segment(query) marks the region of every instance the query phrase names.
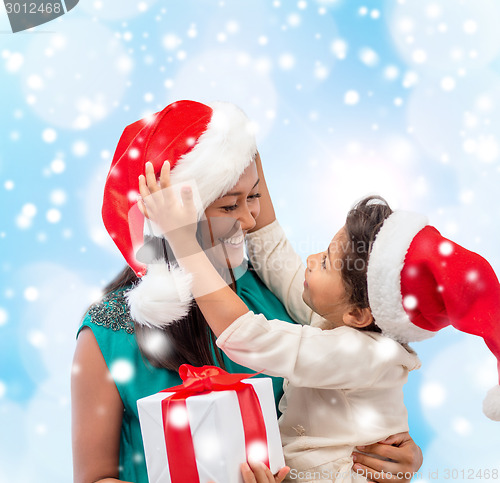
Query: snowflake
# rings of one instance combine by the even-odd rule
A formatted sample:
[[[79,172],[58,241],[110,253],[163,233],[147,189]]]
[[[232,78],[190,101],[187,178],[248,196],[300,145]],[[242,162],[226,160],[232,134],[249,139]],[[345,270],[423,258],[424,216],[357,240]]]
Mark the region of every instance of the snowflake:
[[[420,394],[420,400],[423,406],[430,407],[440,407],[445,403],[446,399],[446,390],[444,386],[439,383],[426,383],[421,387]]]
[[[470,270],[466,275],[466,277],[467,281],[472,282],[476,282],[479,278],[479,274],[477,270]]]
[[[182,428],[188,425],[189,421],[188,412],[186,408],[180,405],[176,405],[171,407],[168,414],[168,418],[170,422],[173,426],[178,428]]]
[[[345,93],[344,97],[344,101],[346,105],[357,105],[360,99],[360,96],[358,92],[354,90],[350,90]]]
[[[342,60],[346,58],[348,47],[347,42],[342,39],[337,39],[332,42],[331,47],[332,52],[333,52],[338,59]]]
[[[469,420],[463,417],[459,417],[455,419],[454,419],[452,423],[453,430],[457,433],[462,436],[468,435],[471,431],[472,430],[472,426]]]
[[[134,376],[135,372],[134,367],[131,362],[125,359],[117,359],[111,364],[110,368],[110,372],[113,379],[119,383],[126,383],[132,380]]]
[[[76,141],[72,146],[72,151],[74,155],[78,157],[82,157],[86,155],[88,151],[88,146],[86,142],[82,141]]]
[[[361,61],[362,62],[366,65],[370,67],[373,67],[377,65],[379,61],[379,56],[373,49],[366,47],[359,52],[359,57]]]
[[[30,344],[37,348],[40,348],[45,346],[47,342],[47,338],[43,332],[39,330],[32,330],[27,334],[28,340]]]
[[[6,324],[8,320],[8,315],[7,311],[3,308],[0,307],[0,326],[2,326]]]
[[[295,59],[293,55],[289,53],[285,53],[280,56],[278,62],[280,66],[283,70],[289,70],[293,68],[295,64]]]
[[[440,243],[439,248],[439,253],[444,256],[448,256],[452,254],[453,252],[453,247],[452,243],[448,241],[443,241],[445,242]]]
[[[472,20],[468,20],[464,22],[463,27],[465,33],[471,35],[476,33],[478,28],[477,23],[476,21]]]
[[[61,219],[62,216],[60,211],[58,209],[52,208],[54,209],[49,209],[46,214],[46,218],[49,223],[58,223]]]
[[[35,205],[31,203],[27,203],[23,206],[22,210],[22,214],[27,217],[29,218],[33,218],[36,214],[37,213],[37,209]]]
[[[6,68],[8,72],[13,73],[17,72],[21,68],[24,63],[24,56],[20,53],[13,53],[6,56],[7,57]]]
[[[268,458],[268,450],[267,445],[261,441],[257,441],[250,444],[247,449],[247,460],[254,462],[263,461]]]
[[[178,48],[181,45],[182,41],[177,35],[173,34],[167,34],[163,39],[163,46],[168,50],[174,50]]]
[[[42,133],[42,139],[47,143],[53,143],[57,138],[57,133],[54,129],[50,128],[46,128]]]
[[[426,52],[422,49],[417,49],[413,52],[412,57],[413,61],[418,64],[421,64],[427,61],[427,56]]]
[[[396,80],[399,75],[399,69],[395,66],[387,66],[384,70],[384,77],[388,80]]]
[[[195,443],[195,451],[197,456],[200,460],[207,461],[220,461],[221,457],[220,439],[211,434],[200,434]]]
[[[418,301],[416,297],[412,295],[408,295],[404,297],[403,301],[403,305],[405,309],[410,310],[414,310],[418,305]]]
[[[441,87],[443,90],[448,92],[453,90],[456,86],[456,82],[454,78],[450,76],[445,76],[441,81]]]
[[[67,197],[66,193],[64,190],[60,189],[56,189],[51,192],[50,197],[51,202],[55,205],[61,205],[65,204]]]

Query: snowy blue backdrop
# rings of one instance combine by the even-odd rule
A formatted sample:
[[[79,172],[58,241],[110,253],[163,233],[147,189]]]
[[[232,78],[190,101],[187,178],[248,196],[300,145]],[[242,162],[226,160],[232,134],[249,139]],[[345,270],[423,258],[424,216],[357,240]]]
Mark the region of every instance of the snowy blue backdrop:
[[[0,9],[0,175],[1,211],[0,244],[2,282],[0,294],[0,482],[71,482],[70,413],[69,381],[76,334],[82,314],[124,263],[101,224],[100,209],[104,180],[116,144],[124,126],[179,99],[230,100],[242,107],[258,126],[258,142],[279,218],[301,256],[323,249],[340,226],[350,205],[366,193],[381,193],[395,207],[425,212],[444,235],[484,255],[500,273],[500,137],[500,2],[492,0],[81,0],[77,7],[59,19],[26,32],[11,34],[3,3]],[[414,345],[424,363],[421,370],[411,374],[405,393],[412,434],[426,456],[419,481],[445,480],[445,469],[483,470],[500,468],[500,426],[486,419],[481,412],[482,397],[497,380],[495,362],[482,340],[446,329],[433,339]]]

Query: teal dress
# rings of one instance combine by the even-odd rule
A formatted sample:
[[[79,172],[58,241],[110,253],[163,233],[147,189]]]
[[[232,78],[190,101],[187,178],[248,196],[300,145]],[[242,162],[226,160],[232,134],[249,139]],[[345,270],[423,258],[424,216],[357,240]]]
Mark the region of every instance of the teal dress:
[[[95,336],[107,366],[111,373],[123,403],[124,409],[121,433],[119,479],[137,483],[148,483],[143,445],[138,416],[137,400],[182,383],[181,379],[176,372],[153,367],[142,355],[137,344],[134,332],[134,325],[129,313],[123,289],[108,295],[100,302],[90,308],[83,320],[78,333],[85,327],[89,327]],[[237,292],[249,309],[256,313],[262,313],[269,319],[278,319],[294,323],[279,300],[271,293],[252,270],[248,270],[237,280]],[[235,363],[223,355],[227,371],[233,373],[249,373],[253,371]],[[272,377],[276,406],[283,395],[283,379]]]

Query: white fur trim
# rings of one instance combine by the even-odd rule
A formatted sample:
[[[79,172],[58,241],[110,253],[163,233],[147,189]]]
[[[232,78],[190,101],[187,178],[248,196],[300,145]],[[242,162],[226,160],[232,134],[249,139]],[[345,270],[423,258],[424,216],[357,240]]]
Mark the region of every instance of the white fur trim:
[[[179,267],[172,267],[163,262],[156,262],[149,265],[147,273],[134,288],[128,291],[126,295],[130,309],[131,316],[137,323],[150,327],[161,327],[166,326],[182,318],[187,315],[192,303],[191,286],[192,276]]]
[[[171,178],[172,184],[183,184],[190,180],[195,180],[204,210],[209,205],[223,194],[228,192],[238,181],[244,170],[254,159],[257,149],[251,122],[241,110],[231,103],[219,102],[206,104],[213,109],[212,117],[205,132],[199,137],[198,141],[192,150],[180,158],[172,171]]]
[[[396,211],[387,218],[376,237],[369,259],[367,274],[369,302],[376,323],[382,330],[384,334],[400,342],[420,341],[432,337],[434,332],[422,329],[412,323],[404,309],[401,291],[401,274],[408,249],[415,235],[428,224],[426,217],[419,214],[402,211]]]
[[[500,421],[500,385],[497,385],[488,391],[487,395],[483,402],[483,411],[486,416],[490,419],[494,421]]]

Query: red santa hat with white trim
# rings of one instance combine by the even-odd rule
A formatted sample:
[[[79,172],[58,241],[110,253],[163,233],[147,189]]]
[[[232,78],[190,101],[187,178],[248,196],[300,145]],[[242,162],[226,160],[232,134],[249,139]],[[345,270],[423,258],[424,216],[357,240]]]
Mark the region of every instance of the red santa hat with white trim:
[[[419,341],[431,337],[439,330],[450,325],[461,331],[482,337],[488,347],[497,359],[500,375],[500,285],[494,270],[484,258],[443,237],[434,227],[428,225],[426,218],[415,213],[396,211],[387,218],[376,237],[369,259],[367,276],[370,307],[376,323],[386,335],[401,342]],[[500,384],[489,391],[483,405],[483,411],[491,420],[500,421]]]
[[[170,161],[172,185],[189,184],[195,183],[199,197],[198,211],[200,218],[206,207],[234,186],[248,165],[254,160],[257,150],[251,122],[241,110],[231,103],[215,102],[208,105],[193,101],[183,100],[169,105],[159,112],[126,127],[117,145],[105,186],[102,214],[105,227],[129,265],[141,280],[127,295],[132,317],[137,322],[143,325],[161,327],[177,321],[187,314],[192,303],[190,275],[161,257],[146,264],[138,259],[138,251],[145,248],[144,232],[153,236],[157,235],[138,208],[137,203],[139,194],[138,177],[145,172],[145,164],[150,160],[158,177],[165,160]]]

